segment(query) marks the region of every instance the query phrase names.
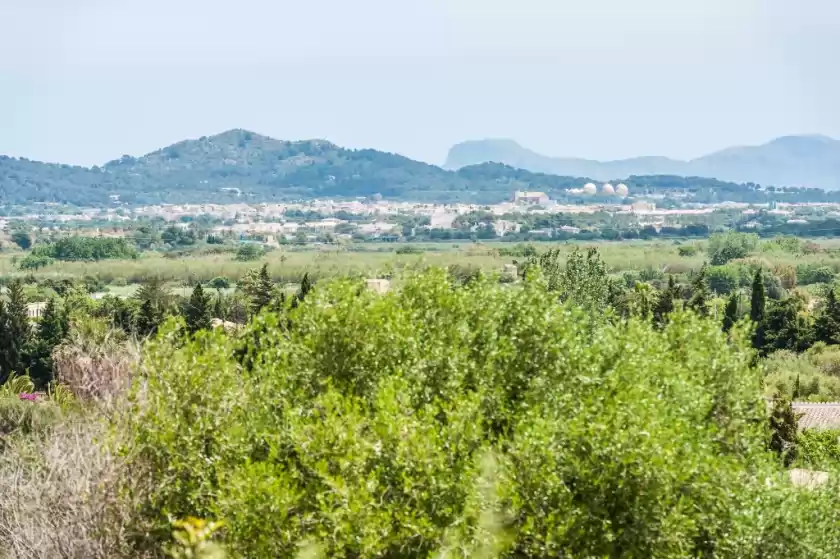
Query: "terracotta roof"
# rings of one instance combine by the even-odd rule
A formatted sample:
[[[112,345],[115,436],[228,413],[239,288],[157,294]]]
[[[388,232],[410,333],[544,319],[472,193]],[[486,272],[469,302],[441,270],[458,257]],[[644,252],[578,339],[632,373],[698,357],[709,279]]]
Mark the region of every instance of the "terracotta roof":
[[[800,415],[798,423],[800,429],[840,429],[840,402],[825,403],[795,402],[792,405],[794,412]]]

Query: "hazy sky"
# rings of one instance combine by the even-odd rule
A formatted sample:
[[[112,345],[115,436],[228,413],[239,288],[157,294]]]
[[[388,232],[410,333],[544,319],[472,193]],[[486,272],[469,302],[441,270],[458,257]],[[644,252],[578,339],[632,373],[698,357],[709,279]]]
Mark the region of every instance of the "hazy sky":
[[[139,155],[176,141],[241,127],[282,139],[325,138],[345,146],[384,149],[439,164],[452,144],[467,139],[508,136],[542,153],[607,159],[652,154],[688,158],[730,145],[758,143],[783,134],[821,133],[840,138],[840,2],[834,0],[175,0],[0,0],[0,154],[79,164],[100,164],[125,153]]]

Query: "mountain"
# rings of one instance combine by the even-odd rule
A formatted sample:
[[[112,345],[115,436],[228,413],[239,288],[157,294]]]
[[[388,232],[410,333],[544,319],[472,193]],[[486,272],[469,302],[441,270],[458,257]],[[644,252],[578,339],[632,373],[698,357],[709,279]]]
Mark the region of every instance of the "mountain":
[[[89,168],[46,163],[0,156],[0,204],[27,204],[41,202],[55,202],[89,206],[109,204],[113,196],[128,204],[258,201],[273,201],[329,197],[346,198],[379,194],[386,198],[423,201],[469,201],[489,203],[508,199],[513,190],[540,187],[546,181],[531,173],[520,174],[515,178],[470,176],[470,172],[450,171],[395,154],[370,149],[350,150],[323,140],[282,141],[244,130],[231,130],[218,135],[180,142],[140,157],[125,156],[98,167]],[[564,179],[565,188],[581,184],[585,179]]]
[[[566,191],[602,177],[622,178],[633,193],[674,190],[681,198],[699,202],[727,200],[740,201],[767,201],[766,194],[751,187],[713,179],[678,176],[671,171],[672,162],[659,158],[645,158],[604,164],[585,160],[555,160],[532,153],[509,141],[492,142],[493,158],[503,159],[506,153],[516,153],[510,165],[488,162],[448,170],[394,154],[370,149],[349,150],[324,140],[286,141],[274,139],[244,130],[231,130],[218,135],[183,141],[140,157],[127,156],[92,168],[47,163],[0,156],[0,206],[55,202],[92,207],[112,204],[115,198],[126,204],[267,202],[322,198],[349,198],[381,195],[388,199],[405,201],[495,203],[509,199],[514,190],[539,190],[562,202],[583,202],[582,195]],[[729,150],[711,155],[704,165],[728,166],[733,172],[741,172],[740,162],[762,158],[760,154]],[[479,157],[485,142],[463,147],[464,156]],[[826,193],[814,191],[807,194],[810,201],[825,201]],[[551,169],[559,164],[574,171],[572,175],[559,175]],[[805,196],[802,192],[785,194],[788,198]],[[783,146],[776,148],[789,153],[790,148]],[[603,198],[617,204],[617,198]]]
[[[825,136],[806,135],[781,137],[759,146],[733,147],[688,161],[675,160],[664,157],[642,157],[604,162],[577,158],[558,158],[542,155],[523,147],[513,140],[495,139],[462,142],[450,149],[444,168],[454,169],[486,162],[498,162],[536,172],[568,176],[587,176],[600,181],[612,180],[631,175],[666,175],[712,177],[720,180],[742,183],[752,182],[767,185],[816,187],[835,190],[840,188],[840,141]]]

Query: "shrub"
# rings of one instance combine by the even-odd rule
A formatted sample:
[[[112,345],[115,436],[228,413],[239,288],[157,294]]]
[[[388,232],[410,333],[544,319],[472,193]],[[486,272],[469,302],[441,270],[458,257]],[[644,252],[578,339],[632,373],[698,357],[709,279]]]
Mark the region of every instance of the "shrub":
[[[801,264],[796,267],[796,275],[799,284],[804,285],[819,284],[817,283],[828,284],[832,283],[836,275],[834,269],[828,266],[812,264]]]
[[[405,245],[397,248],[395,252],[397,254],[402,255],[421,254],[425,252],[422,248],[414,246],[409,245]]]
[[[698,247],[694,244],[689,244],[685,245],[682,245],[677,248],[679,256],[684,257],[690,257],[695,256],[698,252]]]
[[[710,289],[715,292],[721,295],[726,295],[735,290],[740,286],[741,280],[739,270],[735,267],[731,265],[713,266],[707,269],[707,276]]]
[[[222,276],[218,276],[211,279],[207,284],[209,287],[217,289],[225,289],[230,287],[232,285],[228,277]]]
[[[712,235],[709,239],[707,251],[710,257],[710,263],[714,266],[726,264],[729,260],[744,258],[755,249],[758,243],[758,235],[753,233],[743,233],[732,231],[725,233],[717,233]]]
[[[258,260],[264,256],[265,252],[264,248],[260,245],[256,243],[245,243],[240,245],[240,246],[237,250],[235,258],[238,261],[253,261]]]
[[[766,404],[760,397],[761,372],[754,367],[747,332],[737,326],[726,337],[718,323],[677,311],[660,332],[645,320],[611,321],[564,303],[533,274],[515,290],[480,277],[459,289],[444,272],[433,270],[406,280],[401,289],[377,296],[349,279],[320,285],[302,303],[278,315],[262,312],[239,338],[212,331],[184,340],[171,323],[149,346],[131,408],[117,425],[127,435],[132,481],[154,489],[137,507],[136,532],[169,533],[169,516],[224,519],[223,543],[235,557],[292,557],[304,541],[317,542],[326,556],[385,557],[478,556],[482,542],[493,540],[495,553],[508,557],[796,557],[831,556],[840,547],[840,537],[825,511],[838,506],[837,491],[798,493],[766,480],[781,478],[773,457],[766,452]],[[502,533],[494,541],[486,527],[496,525]]]

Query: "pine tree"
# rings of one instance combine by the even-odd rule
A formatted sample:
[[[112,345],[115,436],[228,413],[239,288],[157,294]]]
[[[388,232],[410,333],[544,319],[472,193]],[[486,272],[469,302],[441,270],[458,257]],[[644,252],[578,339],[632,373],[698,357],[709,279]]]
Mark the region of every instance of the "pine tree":
[[[54,379],[52,352],[65,338],[69,330],[69,320],[67,314],[57,304],[55,299],[51,298],[47,303],[40,321],[36,336],[32,337],[25,351],[29,373],[30,377],[38,388],[44,388]]]
[[[759,325],[763,320],[765,316],[766,302],[766,294],[761,269],[757,269],[755,274],[752,285],[750,316],[751,321]]]
[[[8,301],[4,308],[2,319],[3,324],[0,330],[2,337],[0,341],[0,370],[4,381],[15,373],[22,374],[26,372],[26,358],[25,351],[32,337],[32,329],[29,321],[27,305],[22,282],[18,279],[10,283],[8,287]]]
[[[298,301],[302,302],[306,297],[313,287],[312,283],[307,272],[303,276],[296,298]]]
[[[222,320],[227,320],[227,316],[225,296],[219,290],[214,301],[213,310],[213,317]]]
[[[51,298],[47,303],[39,323],[38,333],[38,337],[45,342],[53,347],[59,345],[65,338],[69,330],[69,319],[66,313],[57,303],[55,298]]]
[[[750,313],[750,319],[755,325],[755,330],[753,334],[753,347],[760,350],[765,346],[765,333],[766,327],[765,323],[766,305],[766,292],[760,267],[756,272],[753,280],[752,287]]]
[[[165,314],[161,308],[151,299],[146,299],[142,304],[137,319],[137,329],[139,334],[143,336],[149,336],[154,335],[159,327],[163,322],[165,318]]]
[[[797,435],[798,419],[790,401],[777,394],[773,406],[770,419],[771,436],[769,448],[781,458],[785,466],[789,466],[797,456],[797,445],[798,439]]]
[[[724,332],[729,332],[737,321],[738,303],[738,296],[734,291],[730,297],[725,308],[722,328]]]
[[[814,327],[815,341],[820,341],[830,345],[836,344],[840,344],[840,304],[833,289],[830,288],[826,296],[826,301],[822,309],[815,320]]]
[[[197,283],[191,295],[185,316],[187,328],[190,333],[194,333],[200,330],[205,330],[210,328],[212,324],[211,308],[209,295],[205,294],[201,284]]]
[[[252,307],[255,314],[270,304],[273,296],[274,286],[267,269],[267,264],[264,264],[261,269],[254,285],[254,292],[252,298]]]
[[[674,276],[670,275],[667,288],[659,294],[653,309],[653,318],[655,324],[662,326],[667,322],[669,313],[672,313],[675,307],[675,301],[679,296],[679,287],[676,283]]]
[[[692,295],[686,306],[700,316],[707,317],[709,312],[708,303],[710,296],[710,290],[706,276],[706,267],[705,263],[692,284]]]

